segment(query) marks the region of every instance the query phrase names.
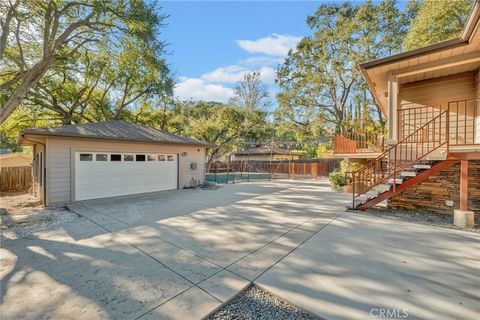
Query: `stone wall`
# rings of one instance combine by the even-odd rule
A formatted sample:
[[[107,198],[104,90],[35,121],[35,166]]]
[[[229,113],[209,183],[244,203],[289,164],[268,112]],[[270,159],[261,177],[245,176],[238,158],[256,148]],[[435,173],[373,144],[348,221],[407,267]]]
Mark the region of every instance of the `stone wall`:
[[[458,209],[459,205],[460,173],[460,163],[455,165],[426,180],[422,183],[412,187],[393,197],[389,200],[388,205],[390,208],[403,209],[413,209],[431,212],[444,213],[453,213],[453,209]],[[469,161],[469,196],[468,209],[475,212],[475,214],[480,214],[480,161]],[[453,207],[446,206],[446,200],[453,200]]]

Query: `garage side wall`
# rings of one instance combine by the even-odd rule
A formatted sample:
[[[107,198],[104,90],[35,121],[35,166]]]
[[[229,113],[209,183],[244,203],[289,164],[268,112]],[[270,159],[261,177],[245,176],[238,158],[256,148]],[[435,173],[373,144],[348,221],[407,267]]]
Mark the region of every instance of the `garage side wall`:
[[[205,147],[182,145],[168,145],[114,141],[61,138],[49,138],[47,145],[47,205],[57,205],[74,201],[74,176],[75,172],[74,167],[75,163],[74,158],[75,152],[81,151],[100,152],[137,153],[170,153],[179,154],[179,189],[190,186],[193,179],[203,184],[205,176]],[[195,162],[198,165],[196,170],[191,170],[191,163]],[[188,154],[185,156],[180,155],[184,152]]]

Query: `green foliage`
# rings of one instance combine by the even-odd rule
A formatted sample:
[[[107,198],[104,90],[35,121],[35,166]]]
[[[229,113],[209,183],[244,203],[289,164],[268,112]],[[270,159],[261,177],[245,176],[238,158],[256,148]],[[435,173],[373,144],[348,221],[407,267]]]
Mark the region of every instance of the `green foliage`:
[[[16,144],[19,132],[25,129],[35,127],[42,127],[50,125],[58,125],[62,123],[51,119],[55,116],[50,112],[45,112],[25,107],[18,107],[0,127],[0,149],[10,149],[13,151],[20,151],[23,149]]]
[[[322,4],[313,16],[308,17],[307,22],[314,35],[304,38],[289,54],[277,72],[277,81],[282,91],[277,96],[279,107],[276,111],[276,119],[283,132],[296,132],[292,135],[298,140],[311,138],[334,132],[343,132],[352,127],[355,122],[361,122],[364,126],[379,118],[383,128],[385,122],[381,116],[381,112],[369,91],[359,69],[360,63],[399,51],[406,29],[407,22],[411,17],[410,11],[400,12],[393,1],[385,0],[379,3],[368,2],[358,5],[346,2],[341,4]]]
[[[0,21],[2,28],[0,39],[0,117],[2,122],[20,103],[27,107],[36,106],[50,110],[65,124],[103,120],[111,118],[120,119],[130,117],[133,109],[137,109],[147,100],[155,101],[164,95],[172,95],[173,83],[164,57],[166,44],[158,38],[166,17],[161,12],[156,2],[140,0],[96,0],[74,1],[58,0],[36,1],[18,0],[0,2]]]
[[[258,109],[248,110],[242,107],[232,106],[214,102],[201,102],[177,102],[170,115],[170,122],[169,127],[171,132],[187,136],[211,143],[216,146],[210,149],[209,159],[210,163],[221,155],[234,150],[244,141],[260,139],[266,138],[262,135],[267,126],[266,119],[266,113]]]
[[[341,172],[337,171],[329,174],[329,180],[331,184],[334,189],[337,189],[346,185],[346,183],[345,174]]]
[[[412,5],[418,7],[413,10],[419,10],[416,16],[411,22],[409,30],[404,41],[404,50],[410,50],[447,40],[459,37],[465,25],[466,20],[472,8],[473,1],[469,0],[450,0],[446,1],[430,0],[426,0]]]
[[[318,158],[328,158],[328,153],[332,151],[332,147],[331,143],[322,143],[318,145],[316,149],[316,153]]]
[[[351,162],[349,165],[346,161],[342,160],[340,163],[340,172],[344,174],[345,176],[345,173],[350,172],[356,171],[362,168],[364,166],[360,163],[355,162]]]

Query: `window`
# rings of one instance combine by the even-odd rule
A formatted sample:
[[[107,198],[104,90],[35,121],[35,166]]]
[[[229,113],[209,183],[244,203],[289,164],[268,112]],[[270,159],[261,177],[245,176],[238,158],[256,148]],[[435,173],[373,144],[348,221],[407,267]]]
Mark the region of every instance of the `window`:
[[[174,161],[174,156],[172,155],[168,155],[167,158],[168,161]]]
[[[133,155],[125,154],[124,155],[124,161],[134,161],[134,157]]]
[[[121,154],[111,154],[110,156],[110,160],[113,161],[121,161]]]
[[[96,154],[96,161],[108,161],[108,155],[106,154]]]
[[[137,154],[136,157],[136,161],[146,161],[146,156],[142,154]]]
[[[156,155],[148,155],[147,158],[148,161],[156,161],[157,158]]]
[[[84,153],[80,154],[80,161],[93,161],[93,157],[92,154],[91,154]]]
[[[165,155],[158,155],[158,161],[166,161]]]

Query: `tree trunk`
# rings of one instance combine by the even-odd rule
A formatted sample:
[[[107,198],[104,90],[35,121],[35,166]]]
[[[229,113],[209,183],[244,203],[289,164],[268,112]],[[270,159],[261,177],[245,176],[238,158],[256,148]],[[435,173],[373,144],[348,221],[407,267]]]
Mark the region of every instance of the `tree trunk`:
[[[51,56],[48,56],[31,68],[26,74],[22,82],[18,88],[16,88],[0,111],[0,124],[4,122],[13,111],[15,110],[25,97],[30,89],[40,80],[49,68],[52,62]]]

